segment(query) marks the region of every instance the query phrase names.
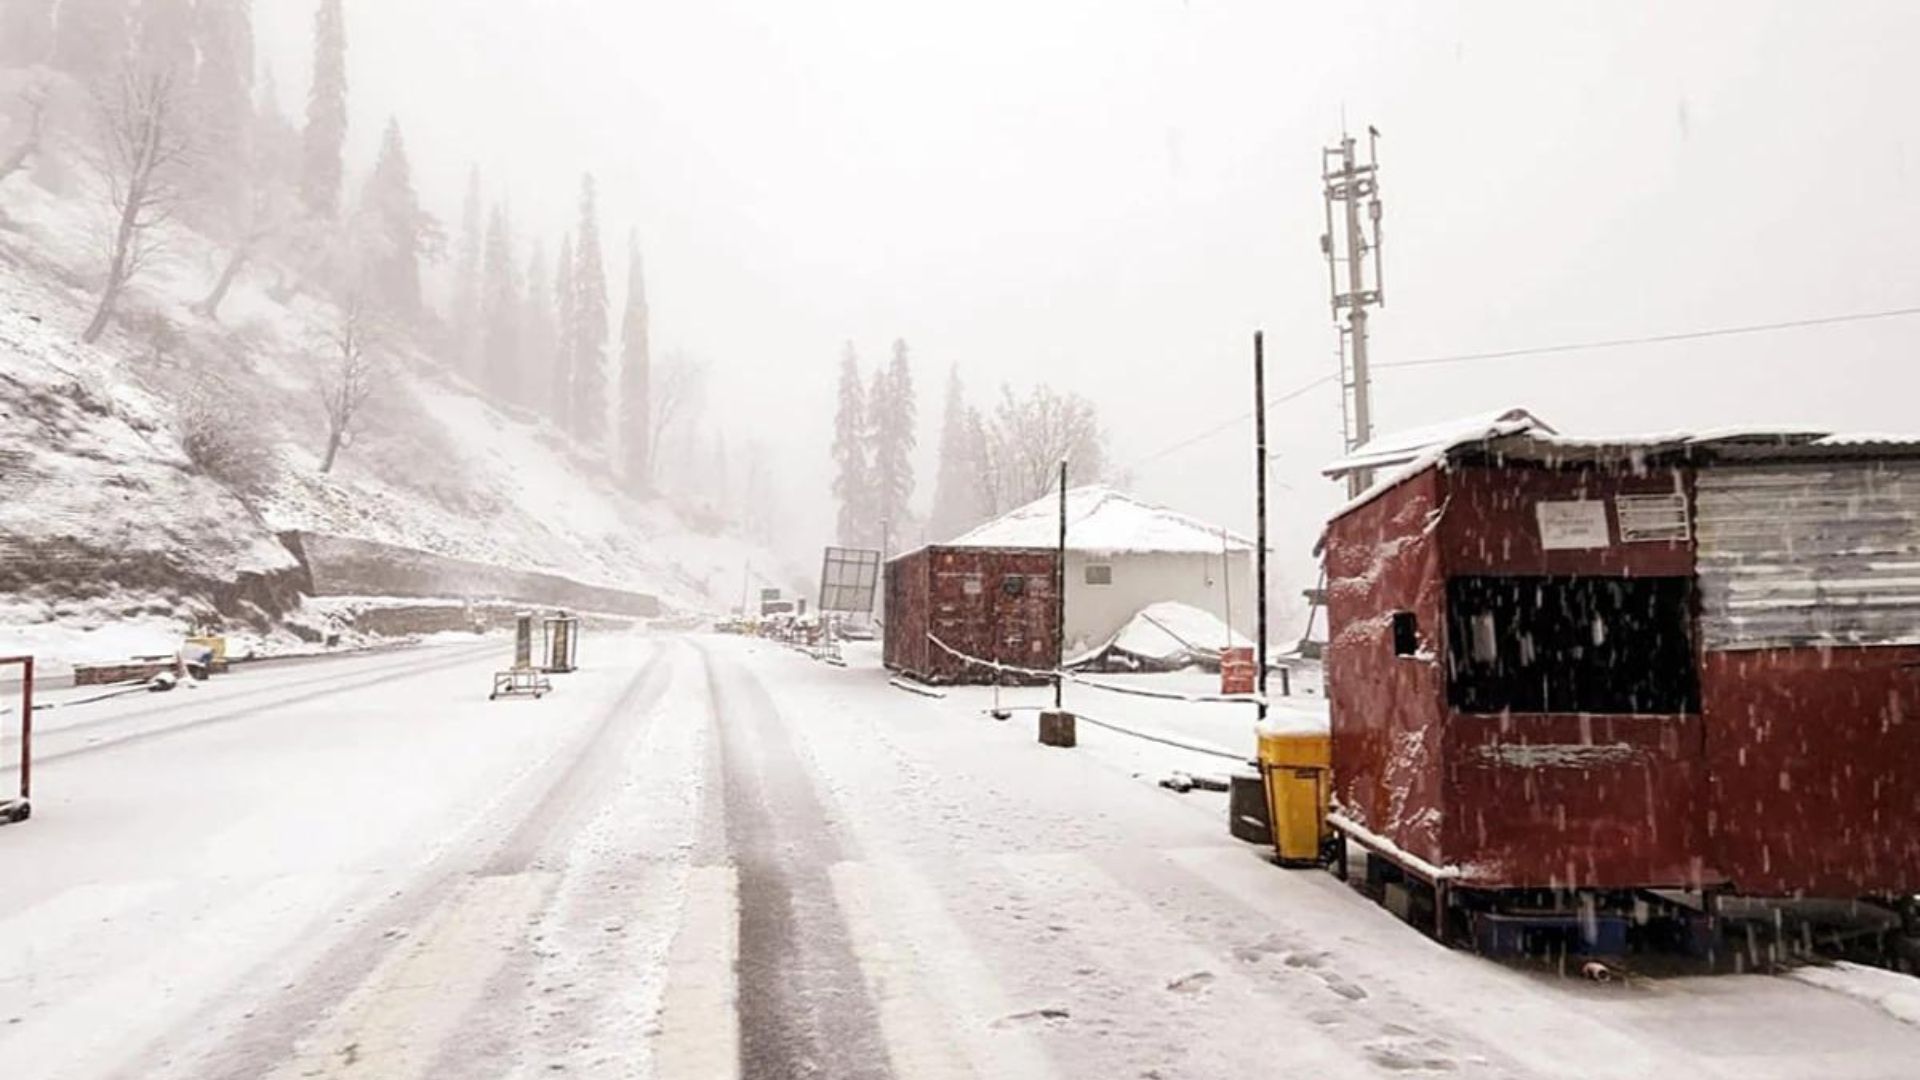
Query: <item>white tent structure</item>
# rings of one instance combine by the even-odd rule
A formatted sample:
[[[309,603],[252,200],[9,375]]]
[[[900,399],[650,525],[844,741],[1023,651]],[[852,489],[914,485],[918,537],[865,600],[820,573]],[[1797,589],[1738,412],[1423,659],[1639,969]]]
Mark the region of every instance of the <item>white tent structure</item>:
[[[1103,485],[1070,489],[1067,500],[1067,536],[1065,656],[1078,656],[1105,646],[1143,610],[1158,603],[1177,602],[1210,614],[1243,636],[1251,636],[1256,620],[1254,543],[1222,528]],[[1057,549],[1060,495],[1054,492],[988,523],[940,547],[994,549]],[[1219,648],[1230,642],[1194,644]]]

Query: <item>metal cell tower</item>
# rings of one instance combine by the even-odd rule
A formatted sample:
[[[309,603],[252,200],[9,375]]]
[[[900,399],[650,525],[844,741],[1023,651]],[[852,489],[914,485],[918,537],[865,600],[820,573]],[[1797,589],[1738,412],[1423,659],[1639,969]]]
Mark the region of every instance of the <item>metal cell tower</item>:
[[[1322,149],[1326,226],[1320,243],[1328,264],[1332,314],[1341,334],[1341,379],[1343,390],[1343,434],[1349,451],[1371,440],[1373,432],[1367,332],[1368,308],[1384,305],[1381,247],[1382,206],[1378,196],[1377,129],[1368,126],[1368,159],[1363,165],[1357,159],[1355,138],[1343,133],[1339,146]],[[1349,474],[1350,492],[1356,495],[1368,486],[1371,474],[1361,471]],[[1340,204],[1340,227],[1336,232],[1336,204]]]

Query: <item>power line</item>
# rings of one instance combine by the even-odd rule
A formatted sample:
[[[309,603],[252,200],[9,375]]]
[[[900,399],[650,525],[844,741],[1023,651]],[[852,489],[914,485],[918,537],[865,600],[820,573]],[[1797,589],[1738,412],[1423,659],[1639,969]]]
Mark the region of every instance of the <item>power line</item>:
[[[1920,316],[1919,306],[1775,322],[1711,328],[1663,334],[1471,353],[1449,354],[1374,363],[1375,368],[1412,368],[1648,345],[1906,317]],[[1253,414],[1249,410],[1124,465],[1123,469],[1134,469],[1206,441],[1239,424],[1250,420]],[[1289,402],[1336,380],[1331,372],[1268,400],[1269,407]]]
[[[1562,344],[1498,351],[1435,356],[1380,363],[1376,367],[1407,368],[1644,345],[1759,333],[1920,315],[1920,306],[1847,314],[1786,321],[1706,329],[1637,337]]]

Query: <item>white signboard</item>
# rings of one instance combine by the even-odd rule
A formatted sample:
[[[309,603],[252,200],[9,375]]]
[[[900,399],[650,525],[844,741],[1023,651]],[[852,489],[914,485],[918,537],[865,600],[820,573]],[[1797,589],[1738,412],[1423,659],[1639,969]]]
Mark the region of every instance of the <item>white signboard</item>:
[[[1558,550],[1606,548],[1611,542],[1605,500],[1580,500],[1576,501],[1543,501],[1535,504],[1543,549]]]

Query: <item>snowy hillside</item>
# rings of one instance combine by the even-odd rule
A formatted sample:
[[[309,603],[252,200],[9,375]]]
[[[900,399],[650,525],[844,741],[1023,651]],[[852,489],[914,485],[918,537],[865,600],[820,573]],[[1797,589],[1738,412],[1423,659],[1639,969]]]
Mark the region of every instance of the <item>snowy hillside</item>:
[[[359,538],[660,597],[669,610],[706,611],[738,602],[746,563],[782,587],[800,584],[792,575],[767,573],[779,560],[729,534],[724,521],[623,495],[603,459],[583,455],[542,418],[501,411],[408,338],[382,342],[376,388],[360,428],[328,475],[319,470],[327,430],[320,402],[323,332],[337,317],[328,299],[299,287],[291,269],[258,259],[237,282],[217,322],[196,312],[225,258],[215,242],[176,225],[165,238],[165,254],[135,281],[114,325],[96,347],[78,343],[96,296],[104,213],[78,154],[59,150],[0,186],[0,554],[0,641],[69,651],[76,631],[143,618],[166,634],[199,617],[260,624],[298,601],[287,592],[295,561],[276,534],[301,530]]]

